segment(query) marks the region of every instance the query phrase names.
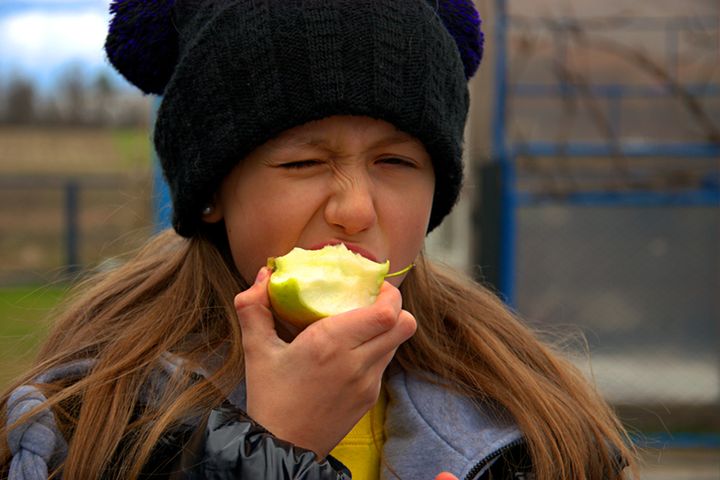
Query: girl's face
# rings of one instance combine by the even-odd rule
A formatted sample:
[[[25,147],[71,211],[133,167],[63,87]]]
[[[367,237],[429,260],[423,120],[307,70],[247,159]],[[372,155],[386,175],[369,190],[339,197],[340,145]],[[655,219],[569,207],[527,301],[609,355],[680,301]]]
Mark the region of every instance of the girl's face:
[[[284,255],[293,248],[318,249],[328,244],[345,243],[350,249],[375,261],[390,260],[390,271],[396,271],[413,262],[422,248],[432,207],[435,179],[431,160],[423,145],[415,138],[398,130],[391,123],[366,117],[334,116],[290,129],[256,149],[236,166],[224,180],[215,199],[215,210],[204,219],[209,222],[224,220],[234,262],[245,281],[252,283],[258,270],[266,264],[268,257]],[[402,281],[399,277],[390,279],[396,286]]]

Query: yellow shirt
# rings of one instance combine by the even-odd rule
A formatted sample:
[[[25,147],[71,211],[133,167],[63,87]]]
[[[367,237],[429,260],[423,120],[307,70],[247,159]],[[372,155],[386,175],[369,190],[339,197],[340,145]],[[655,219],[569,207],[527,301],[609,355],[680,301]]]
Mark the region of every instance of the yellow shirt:
[[[379,480],[381,452],[384,441],[384,419],[387,400],[386,395],[383,389],[375,406],[367,413],[363,417],[339,444],[331,451],[331,455],[341,461],[351,471],[353,480]]]

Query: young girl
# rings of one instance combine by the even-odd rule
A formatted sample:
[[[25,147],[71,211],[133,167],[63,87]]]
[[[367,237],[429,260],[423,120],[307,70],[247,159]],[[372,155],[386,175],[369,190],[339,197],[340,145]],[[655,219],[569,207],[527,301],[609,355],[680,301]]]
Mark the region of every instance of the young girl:
[[[485,288],[424,258],[424,236],[440,224],[457,200],[462,178],[462,138],[468,106],[467,80],[477,69],[483,49],[478,17],[471,0],[115,0],[106,49],[113,65],[144,92],[163,95],[153,137],[173,198],[173,232],[162,233],[118,269],[82,283],[41,350],[35,367],[1,397],[6,421],[0,444],[0,472],[14,479],[175,477],[184,478],[363,478],[574,479],[617,479],[634,460],[622,426],[602,399],[572,365],[543,344]],[[320,320],[301,331],[275,318],[268,303],[266,259],[299,247],[314,249],[340,243],[375,262],[389,260],[393,271],[414,263],[412,271],[385,283],[374,305]]]

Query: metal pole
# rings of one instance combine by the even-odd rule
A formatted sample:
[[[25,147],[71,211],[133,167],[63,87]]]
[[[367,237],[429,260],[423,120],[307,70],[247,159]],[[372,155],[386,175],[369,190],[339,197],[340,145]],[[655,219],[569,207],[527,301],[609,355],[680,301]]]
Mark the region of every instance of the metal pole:
[[[499,283],[498,288],[504,300],[508,305],[513,306],[515,299],[514,285],[515,263],[515,227],[516,219],[514,185],[514,159],[510,157],[506,143],[507,113],[507,61],[508,57],[507,48],[507,31],[508,27],[507,4],[506,0],[496,0],[495,25],[495,86],[496,90],[493,129],[493,155],[500,168],[501,195],[500,208],[500,234]]]
[[[156,155],[153,149],[153,163],[154,167],[153,184],[153,194],[152,198],[153,202],[154,220],[155,229],[157,232],[171,227],[172,208],[171,203],[171,198],[169,188],[165,180]]]
[[[495,44],[495,90],[496,88],[493,128],[493,153],[496,161],[503,162],[505,153],[506,103],[507,73],[507,56],[506,33],[507,25],[506,0],[495,0],[496,5],[494,30],[495,36],[494,40]]]
[[[611,141],[615,143],[619,143],[622,130],[621,126],[622,116],[623,90],[621,86],[617,85],[613,85],[608,91],[607,97],[608,107],[608,115],[612,137]]]
[[[674,23],[668,23],[665,27],[667,55],[667,70],[675,81],[679,81],[679,45],[678,47],[679,39],[679,33]]]
[[[172,205],[170,191],[167,182],[166,182],[161,168],[160,163],[154,148],[151,143],[152,156],[154,169],[153,182],[153,195],[152,195],[155,229],[157,232],[171,227],[172,209]],[[154,125],[157,112],[161,102],[161,98],[157,97],[153,103],[151,118],[151,124]]]
[[[70,179],[65,184],[64,190],[65,194],[65,221],[66,227],[65,231],[66,235],[66,273],[71,276],[77,273],[80,267],[79,256],[79,244],[78,209],[79,185],[76,180]]]

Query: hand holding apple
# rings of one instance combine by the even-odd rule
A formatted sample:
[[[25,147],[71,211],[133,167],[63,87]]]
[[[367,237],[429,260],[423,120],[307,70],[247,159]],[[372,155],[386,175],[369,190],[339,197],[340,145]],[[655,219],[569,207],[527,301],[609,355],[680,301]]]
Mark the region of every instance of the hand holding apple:
[[[243,336],[247,391],[247,413],[277,437],[313,451],[320,457],[324,457],[377,401],[383,373],[399,345],[412,336],[416,327],[415,319],[410,313],[402,309],[400,292],[386,281],[382,283],[375,302],[371,305],[319,320],[305,328],[292,342],[288,343],[278,338],[268,296],[269,269],[263,267],[252,287],[236,296],[235,304]]]

